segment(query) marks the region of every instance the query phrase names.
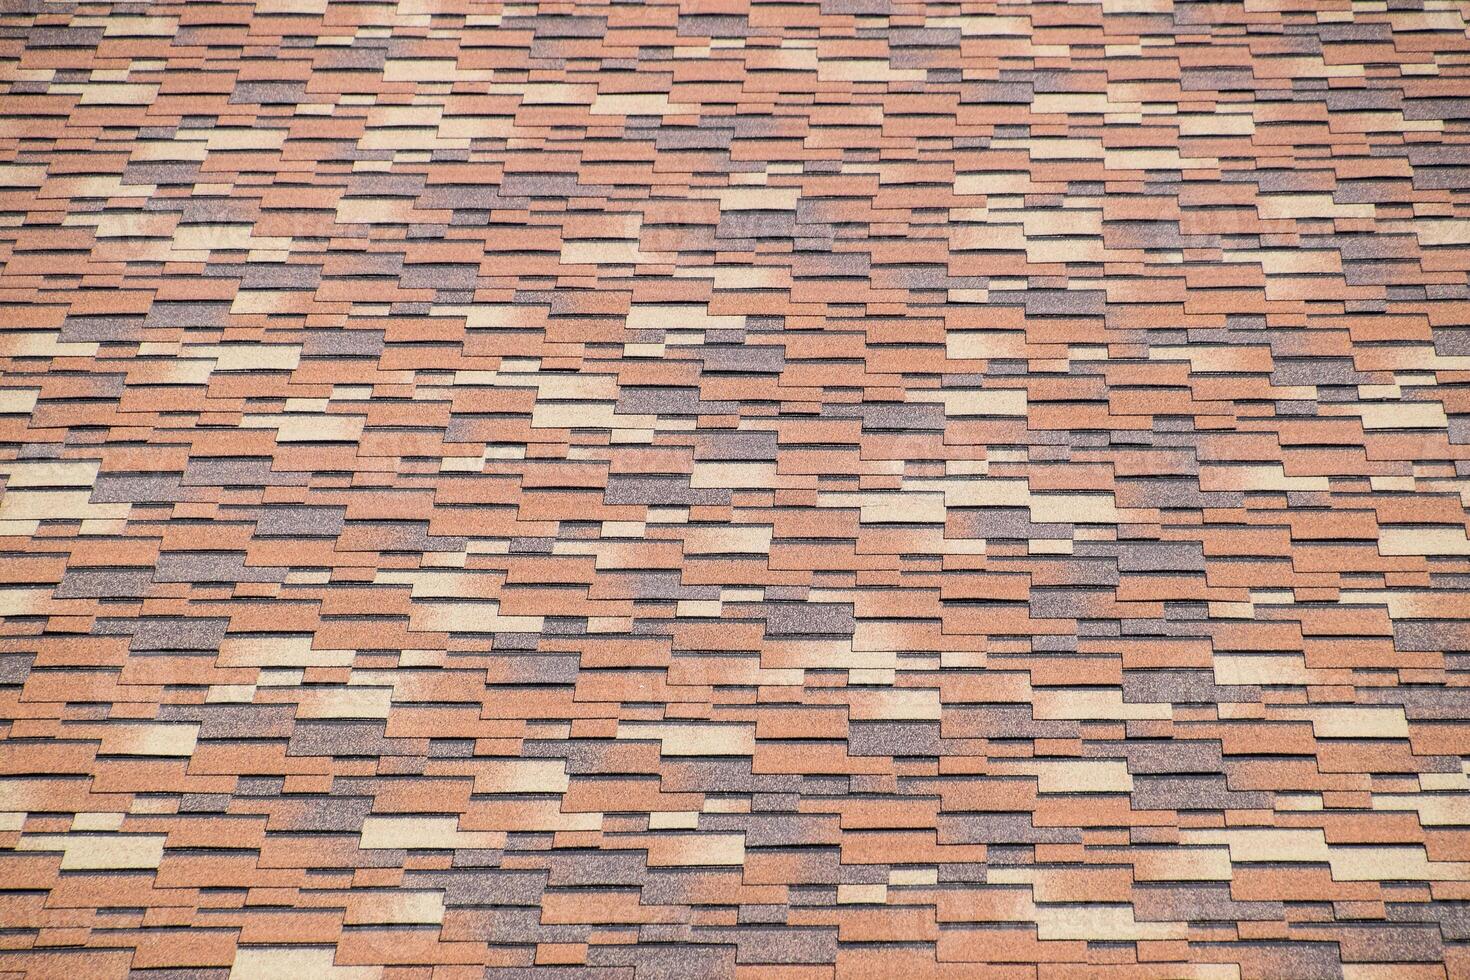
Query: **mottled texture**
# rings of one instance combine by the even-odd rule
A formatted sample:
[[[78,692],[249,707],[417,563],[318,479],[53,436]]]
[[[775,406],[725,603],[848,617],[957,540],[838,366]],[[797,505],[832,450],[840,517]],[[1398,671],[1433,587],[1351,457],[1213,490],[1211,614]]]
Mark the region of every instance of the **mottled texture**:
[[[1470,7],[1454,0],[1019,3],[852,0],[515,4],[466,1],[16,2],[0,17],[0,977],[405,980],[883,980],[887,978],[1441,980],[1470,976]]]

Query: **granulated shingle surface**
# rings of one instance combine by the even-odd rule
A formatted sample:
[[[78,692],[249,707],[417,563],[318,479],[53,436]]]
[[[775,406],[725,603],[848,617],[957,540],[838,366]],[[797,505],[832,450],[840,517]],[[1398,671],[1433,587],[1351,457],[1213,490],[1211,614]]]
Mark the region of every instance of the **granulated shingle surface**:
[[[1449,978],[1470,976],[1470,9],[1448,0],[1044,3],[758,2],[527,4],[265,0],[259,3],[9,3],[0,22],[0,976],[85,978],[954,978]]]

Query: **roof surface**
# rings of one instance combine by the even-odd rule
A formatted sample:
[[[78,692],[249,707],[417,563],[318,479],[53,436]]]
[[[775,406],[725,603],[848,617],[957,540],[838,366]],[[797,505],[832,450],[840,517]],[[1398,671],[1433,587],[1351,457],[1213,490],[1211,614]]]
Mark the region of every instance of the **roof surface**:
[[[527,4],[265,0],[259,3],[8,3],[0,25],[0,976],[85,978],[500,978],[868,980],[943,977],[1425,980],[1470,976],[1470,44],[1466,5],[1445,0],[1047,3],[759,2]]]

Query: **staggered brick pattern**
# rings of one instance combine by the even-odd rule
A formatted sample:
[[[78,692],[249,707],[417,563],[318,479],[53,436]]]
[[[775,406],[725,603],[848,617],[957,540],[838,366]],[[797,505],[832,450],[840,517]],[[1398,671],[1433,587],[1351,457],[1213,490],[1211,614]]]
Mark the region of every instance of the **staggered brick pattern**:
[[[660,978],[1449,978],[1470,976],[1470,7],[1454,0],[918,4],[889,0],[501,5],[470,0],[16,3],[0,14],[0,969],[3,977]]]

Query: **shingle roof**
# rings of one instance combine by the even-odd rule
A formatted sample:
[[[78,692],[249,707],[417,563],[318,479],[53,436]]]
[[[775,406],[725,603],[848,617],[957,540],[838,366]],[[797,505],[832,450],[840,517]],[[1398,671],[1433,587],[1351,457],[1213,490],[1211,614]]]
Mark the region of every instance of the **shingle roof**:
[[[1454,978],[1470,967],[1470,31],[1454,0],[1036,3],[541,2],[13,2],[0,15],[0,975],[33,977],[656,978]]]

